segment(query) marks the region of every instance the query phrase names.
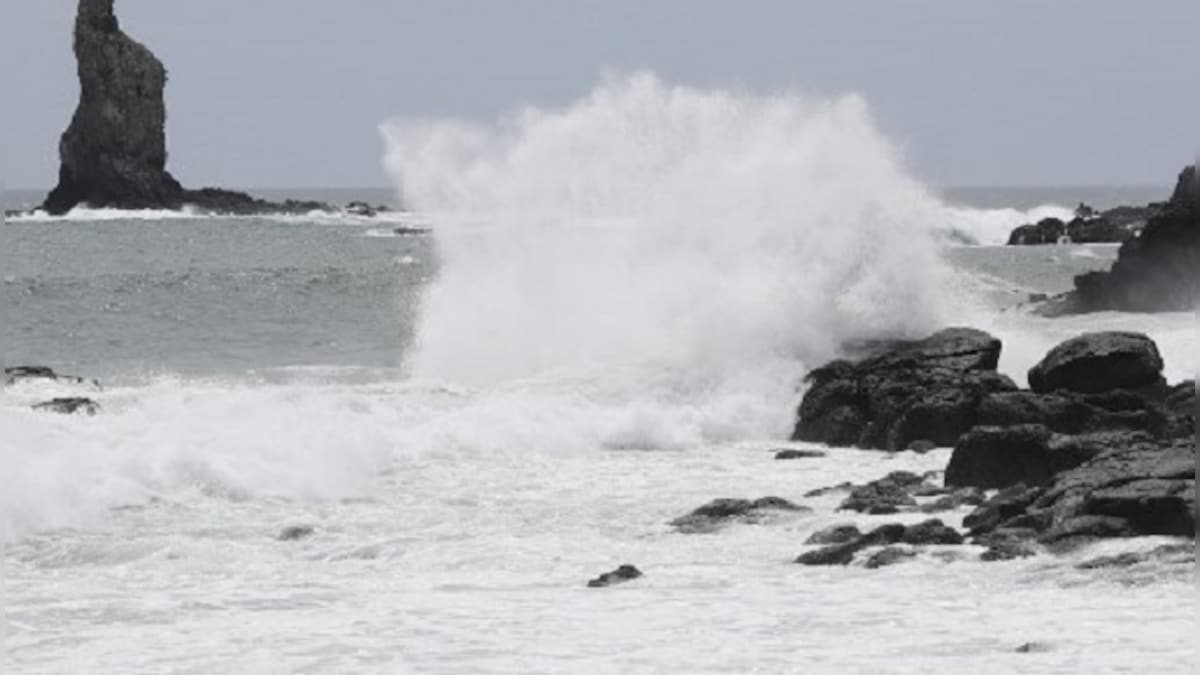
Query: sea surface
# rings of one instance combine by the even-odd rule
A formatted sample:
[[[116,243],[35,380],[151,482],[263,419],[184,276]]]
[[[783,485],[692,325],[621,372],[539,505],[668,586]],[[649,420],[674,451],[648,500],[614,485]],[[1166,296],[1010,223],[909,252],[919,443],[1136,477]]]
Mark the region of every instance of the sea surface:
[[[1159,341],[1172,382],[1200,368],[1194,316],[1104,314],[1049,320],[1028,313],[1029,294],[1066,291],[1074,274],[1111,265],[1115,246],[996,246],[1011,227],[1084,201],[1100,206],[1164,198],[1129,188],[932,190],[908,179],[851,100],[779,117],[780,101],[729,100],[637,80],[609,85],[575,107],[464,134],[398,123],[387,128],[388,164],[415,210],[374,219],[319,215],[271,218],[223,218],[84,210],[60,219],[29,215],[8,221],[0,233],[4,312],[0,330],[7,364],[44,364],[103,385],[24,383],[0,397],[0,516],[7,632],[4,673],[1020,673],[1193,673],[1196,595],[1192,567],[1157,563],[1095,572],[1075,568],[1088,557],[1161,544],[1157,539],[1110,542],[1063,557],[982,564],[975,547],[949,547],[887,569],[792,565],[811,532],[839,521],[871,526],[899,518],[837,513],[838,495],[805,499],[808,490],[900,470],[941,471],[950,449],[920,456],[832,448],[822,460],[779,462],[808,369],[837,356],[840,344],[860,338],[924,334],[944,325],[976,325],[1004,340],[1001,369],[1018,380],[1056,342],[1088,329],[1143,330]],[[704,535],[680,535],[666,523],[713,498],[769,495],[804,502],[813,512]],[[82,393],[104,406],[94,418],[38,414],[27,405],[57,395]],[[636,564],[646,576],[613,589],[586,589],[586,580],[623,563]],[[277,538],[287,526],[312,526],[313,535],[293,542]],[[840,142],[812,148],[812,125]],[[396,235],[399,226],[430,227],[430,235]],[[331,193],[383,201],[387,192]],[[670,139],[646,151],[645,137]]]

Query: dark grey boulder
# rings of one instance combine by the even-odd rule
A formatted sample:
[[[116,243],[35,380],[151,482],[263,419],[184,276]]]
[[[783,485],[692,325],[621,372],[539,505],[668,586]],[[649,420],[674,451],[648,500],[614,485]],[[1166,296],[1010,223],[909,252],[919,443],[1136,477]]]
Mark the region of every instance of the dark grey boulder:
[[[932,519],[918,524],[906,527],[904,534],[901,540],[904,543],[914,545],[958,545],[964,542],[964,536],[953,528],[946,525],[940,520]]]
[[[897,564],[901,562],[915,558],[918,553],[914,550],[909,548],[893,546],[889,546],[878,551],[869,556],[864,565],[867,569],[876,569]]]
[[[831,526],[814,533],[805,541],[805,544],[812,545],[821,545],[842,544],[859,539],[863,534],[854,524],[842,524]]]
[[[603,588],[630,581],[641,577],[644,574],[634,566],[629,564],[625,564],[612,571],[602,574],[597,577],[592,579],[587,582],[588,588]]]
[[[975,411],[981,399],[992,392],[1015,390],[1016,384],[994,370],[1000,354],[1000,342],[989,334],[966,328],[949,328],[920,341],[891,343],[887,349],[857,363],[837,360],[808,374],[810,386],[799,406],[793,440],[901,451],[917,440],[938,446],[952,446],[958,436],[976,424]]]
[[[1061,343],[1050,351],[1045,358],[1031,369],[1028,376],[1031,389],[1039,394],[1059,390],[1090,394],[1120,389],[1133,390],[1161,385],[1163,361],[1154,342],[1143,334],[1128,332],[1099,332],[1081,335]]]
[[[48,412],[66,415],[83,414],[89,416],[94,416],[100,411],[100,405],[92,399],[81,397],[64,397],[32,405],[32,409],[41,412]]]

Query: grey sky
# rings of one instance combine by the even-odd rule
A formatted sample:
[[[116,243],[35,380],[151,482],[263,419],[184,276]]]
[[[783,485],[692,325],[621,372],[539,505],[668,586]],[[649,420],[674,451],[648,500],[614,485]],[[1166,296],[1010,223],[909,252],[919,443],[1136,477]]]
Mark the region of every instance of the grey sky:
[[[1195,80],[1200,11],[1197,0],[838,1],[766,0],[242,0],[117,0],[125,30],[157,52],[170,70],[168,139],[172,170],[186,185],[219,184],[236,187],[385,185],[377,125],[390,116],[490,118],[521,103],[562,104],[590,90],[604,70],[652,69],[669,82],[766,90],[790,88],[821,93],[860,92],[867,97],[881,126],[901,144],[916,175],[942,185],[1167,184],[1200,147],[1200,88]],[[77,92],[69,40],[75,0],[4,0],[1,84],[5,95],[3,176],[11,187],[44,187],[55,182],[57,137],[71,117]]]

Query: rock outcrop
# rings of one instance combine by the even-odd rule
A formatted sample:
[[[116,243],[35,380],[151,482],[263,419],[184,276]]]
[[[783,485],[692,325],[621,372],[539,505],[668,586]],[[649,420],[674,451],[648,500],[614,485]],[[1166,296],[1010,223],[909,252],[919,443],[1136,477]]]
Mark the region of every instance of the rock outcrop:
[[[949,328],[920,341],[896,343],[888,350],[859,362],[835,361],[810,373],[807,379],[811,384],[798,409],[798,421],[791,440],[901,451],[914,441],[927,441],[939,446],[952,446],[959,436],[974,426],[978,404],[989,394],[1018,388],[1010,379],[995,372],[1001,348],[1000,341],[985,332],[966,328]]]
[[[121,31],[112,0],[80,0],[74,30],[74,45],[80,89],[79,103],[70,124],[61,139],[59,150],[61,164],[58,183],[41,206],[52,215],[61,215],[82,204],[94,207],[177,210],[186,206],[211,213],[245,215],[307,213],[313,211],[337,211],[323,202],[288,200],[277,204],[239,192],[215,188],[187,191],[167,170],[165,87],[168,75],[162,63],[150,50]],[[355,215],[374,215],[379,209],[350,209]]]
[[[1162,377],[1163,361],[1153,341],[1145,334],[1126,332],[1102,332],[1085,334],[1061,343],[1048,353],[1046,357],[1029,371],[1028,378],[1031,389],[1038,394],[1060,390],[1088,394],[1104,392],[1119,389],[1134,390],[1159,386],[1165,388],[1165,382]]]
[[[1043,315],[1053,316],[1109,310],[1137,312],[1186,311],[1195,308],[1200,298],[1200,191],[1195,165],[1181,172],[1171,199],[1149,221],[1139,236],[1123,244],[1111,269],[1086,273],[1075,278],[1075,290],[1050,301],[1039,310]]]

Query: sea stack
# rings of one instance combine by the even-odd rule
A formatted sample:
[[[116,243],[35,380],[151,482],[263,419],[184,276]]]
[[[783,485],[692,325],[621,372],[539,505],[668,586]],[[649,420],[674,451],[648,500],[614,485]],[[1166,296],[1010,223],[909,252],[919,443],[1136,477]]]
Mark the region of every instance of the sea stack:
[[[74,30],[74,51],[78,66],[80,97],[74,116],[60,143],[61,166],[58,185],[45,200],[44,209],[51,214],[63,214],[82,202],[95,207],[137,209],[182,207],[185,190],[166,169],[165,110],[164,93],[167,76],[165,67],[150,50],[122,32],[114,10],[114,0],[80,0]]]

